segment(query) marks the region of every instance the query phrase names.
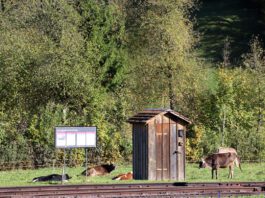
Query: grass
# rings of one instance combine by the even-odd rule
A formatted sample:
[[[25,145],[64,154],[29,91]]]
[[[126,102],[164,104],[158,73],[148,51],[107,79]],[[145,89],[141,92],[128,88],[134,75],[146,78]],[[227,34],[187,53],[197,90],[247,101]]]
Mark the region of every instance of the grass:
[[[222,56],[225,39],[229,38],[230,42],[231,52],[231,61],[236,63],[242,54],[247,52],[248,48],[249,42],[253,35],[259,35],[264,41],[264,35],[265,29],[264,23],[262,17],[259,13],[257,8],[251,7],[251,4],[241,0],[201,0],[200,3],[199,10],[195,13],[195,17],[197,21],[195,28],[201,35],[201,39],[197,49],[200,56],[204,58],[213,60],[218,61],[222,61]]]
[[[62,168],[40,168],[42,169],[30,170],[23,170],[1,171],[0,174],[0,186],[15,186],[36,185],[43,185],[56,184],[56,182],[51,183],[47,182],[31,182],[31,181],[34,177],[43,176],[55,173],[56,174],[62,174]],[[85,176],[80,175],[81,172],[86,169],[84,167],[66,168],[65,172],[71,177],[73,177],[66,183],[69,184],[85,184],[106,183],[104,184],[111,183],[116,183],[111,178],[120,173],[123,173],[128,172],[132,170],[131,166],[129,166],[121,165],[121,166],[112,172],[108,175],[99,177],[100,176],[94,177],[90,177],[86,178]]]
[[[219,180],[211,180],[211,169],[198,169],[198,164],[187,164],[186,169],[186,182],[217,182],[240,181],[265,181],[265,163],[255,163],[251,164],[247,163],[243,163],[242,166],[243,173],[237,168],[235,168],[234,177],[232,180],[227,178],[228,174],[228,169],[220,169],[219,174]],[[61,174],[63,169],[59,168],[41,168],[43,169],[31,170],[23,170],[1,171],[0,174],[0,187],[9,186],[16,186],[39,185],[49,185],[49,182],[35,183],[30,182],[34,177],[46,175],[54,173]],[[80,176],[80,174],[84,169],[83,167],[71,168],[67,168],[66,172],[72,177],[67,184],[97,184],[124,183],[151,182],[155,181],[141,181],[137,180],[127,181],[114,181],[110,179],[120,173],[128,172],[132,170],[132,165],[119,165],[117,169],[110,174],[106,176],[87,178],[83,176]],[[174,181],[164,181],[167,182],[176,182]]]
[[[205,168],[207,169],[198,169],[198,164],[188,164],[187,167],[187,181],[190,182],[211,182],[215,181],[219,182],[242,181],[265,181],[265,163],[241,163],[242,173],[239,168],[235,167],[234,172],[234,177],[232,180],[227,178],[228,176],[228,169],[220,169],[218,172],[218,180],[212,180],[211,177],[211,169]]]

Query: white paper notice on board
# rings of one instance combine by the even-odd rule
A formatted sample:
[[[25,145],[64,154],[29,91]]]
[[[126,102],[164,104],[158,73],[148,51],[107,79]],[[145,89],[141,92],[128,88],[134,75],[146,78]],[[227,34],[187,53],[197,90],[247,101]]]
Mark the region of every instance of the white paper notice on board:
[[[57,137],[56,141],[57,139],[57,145],[62,147],[66,146],[66,133],[59,133],[58,132]]]
[[[55,144],[56,148],[72,148],[91,147],[96,147],[96,138],[97,128],[95,127],[56,127],[55,130]]]
[[[77,146],[86,146],[86,133],[78,133],[77,136]]]
[[[92,133],[87,133],[86,136],[86,144],[89,146],[93,146],[94,145],[96,140],[96,136],[95,133],[90,132]]]
[[[72,132],[68,133],[66,133],[67,135],[67,145],[70,146],[75,146],[76,144],[76,134]]]

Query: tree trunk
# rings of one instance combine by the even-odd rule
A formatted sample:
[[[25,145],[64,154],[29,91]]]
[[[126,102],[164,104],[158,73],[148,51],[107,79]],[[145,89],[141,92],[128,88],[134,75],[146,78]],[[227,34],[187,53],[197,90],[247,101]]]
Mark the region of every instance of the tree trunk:
[[[222,131],[221,129],[222,133],[222,140],[221,145],[224,146],[224,139],[225,135],[226,121],[226,113],[225,108],[223,108],[223,112],[222,127]]]
[[[0,11],[3,12],[5,10],[4,1],[5,0],[1,0],[0,3]]]
[[[175,108],[176,96],[174,92],[173,77],[173,70],[171,66],[169,66],[168,69],[168,84],[169,88],[168,86],[169,94],[168,92],[169,96],[169,101],[170,109],[175,110]]]

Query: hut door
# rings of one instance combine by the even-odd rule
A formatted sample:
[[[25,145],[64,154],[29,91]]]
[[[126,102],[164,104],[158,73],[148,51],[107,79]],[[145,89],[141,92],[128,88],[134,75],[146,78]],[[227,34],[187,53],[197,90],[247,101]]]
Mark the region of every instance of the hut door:
[[[180,129],[177,132],[177,154],[176,152],[177,158],[177,174],[178,180],[184,180],[185,178],[185,146],[184,148],[185,135],[184,130]]]
[[[169,124],[165,123],[161,124],[156,124],[156,179],[158,180],[169,179],[169,135]]]
[[[170,155],[171,153],[170,160],[170,179],[180,181],[185,179],[185,143],[184,145],[185,139],[185,135],[184,130],[177,129],[177,124],[175,123],[171,123],[170,126],[170,142],[171,140],[170,147]]]

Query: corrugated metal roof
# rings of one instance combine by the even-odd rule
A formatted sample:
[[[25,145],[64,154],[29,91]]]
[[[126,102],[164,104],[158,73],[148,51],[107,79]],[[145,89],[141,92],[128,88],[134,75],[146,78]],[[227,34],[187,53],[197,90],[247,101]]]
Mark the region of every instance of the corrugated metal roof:
[[[189,124],[191,124],[191,121],[187,118],[179,113],[174,111],[170,109],[144,109],[146,110],[142,111],[130,118],[129,118],[128,122],[131,123],[145,123],[147,122],[154,117],[160,114],[164,114],[169,113],[174,116],[188,123]]]

